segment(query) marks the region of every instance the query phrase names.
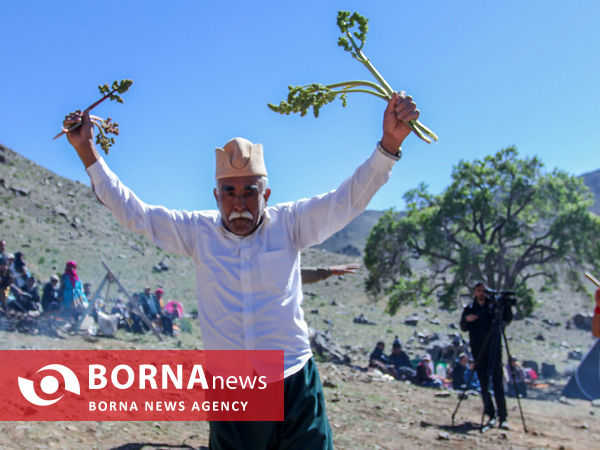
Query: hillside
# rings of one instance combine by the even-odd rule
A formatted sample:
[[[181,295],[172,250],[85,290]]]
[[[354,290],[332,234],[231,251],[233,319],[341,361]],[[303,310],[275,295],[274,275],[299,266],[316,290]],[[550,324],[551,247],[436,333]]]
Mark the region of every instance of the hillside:
[[[591,209],[593,213],[600,215],[600,169],[595,171],[591,172],[581,175],[585,183],[588,187],[594,196],[594,204]]]
[[[404,306],[393,318],[386,313],[384,301],[374,302],[365,295],[363,287],[366,271],[364,267],[356,274],[332,279],[305,287],[304,312],[311,329],[327,333],[348,355],[354,368],[318,361],[326,387],[327,404],[338,448],[412,448],[416,445],[432,448],[475,446],[487,448],[502,446],[531,447],[565,446],[591,448],[598,439],[586,421],[593,421],[595,412],[588,402],[559,405],[559,393],[578,361],[569,357],[571,351],[586,352],[593,342],[590,333],[574,328],[569,320],[575,312],[591,312],[591,297],[585,293],[574,293],[564,287],[538,294],[543,306],[529,319],[514,322],[506,329],[511,351],[522,358],[555,365],[560,376],[545,381],[550,387],[532,394],[536,399],[524,401],[524,408],[534,434],[521,433],[514,399],[508,401],[514,430],[507,433],[494,430],[482,436],[471,427],[453,434],[448,420],[457,399],[434,397],[434,392],[361,372],[376,341],[383,340],[389,346],[397,334],[411,357],[420,357],[428,347],[421,336],[456,334],[460,311],[440,311],[434,303]],[[62,272],[66,260],[76,259],[81,278],[97,286],[104,275],[100,260],[106,261],[129,290],[138,291],[145,286],[166,288],[166,299],[182,300],[188,313],[195,308],[193,267],[188,259],[166,254],[145,239],[120,227],[105,208],[99,204],[87,186],[58,176],[0,145],[0,238],[6,239],[8,252],[23,251],[29,266],[40,279],[46,280],[51,273]],[[75,448],[136,448],[192,445],[196,447],[207,444],[207,425],[178,422],[103,422],[23,423],[5,422],[0,425],[0,448],[10,448],[17,441],[22,448],[54,447]],[[1,349],[186,349],[203,348],[198,328],[194,322],[193,333],[158,342],[153,335],[135,336],[120,331],[114,339],[101,338],[93,343],[74,335],[64,339],[0,331]],[[303,265],[323,266],[348,262],[360,262],[360,258],[314,248],[302,253]],[[339,233],[336,239],[342,245],[344,235],[351,239],[366,239],[365,229],[370,228],[380,213],[368,211]],[[459,420],[465,423],[478,423],[480,411],[479,399],[471,399],[463,405]],[[405,318],[414,314],[419,316],[416,326],[405,324]],[[354,323],[353,318],[363,315],[374,325]],[[152,268],[162,260],[170,270],[158,272]],[[362,249],[358,240],[351,244]]]

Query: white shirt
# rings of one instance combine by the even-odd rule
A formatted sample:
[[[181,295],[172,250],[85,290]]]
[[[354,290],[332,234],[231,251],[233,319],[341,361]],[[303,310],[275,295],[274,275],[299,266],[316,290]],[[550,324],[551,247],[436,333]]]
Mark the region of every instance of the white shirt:
[[[301,305],[303,297],[300,270],[300,250],[320,243],[342,228],[365,209],[372,197],[387,180],[396,159],[377,150],[336,190],[315,197],[265,208],[263,222],[251,235],[243,237],[235,235],[224,228],[219,211],[195,211],[173,210],[144,203],[128,188],[123,184],[101,159],[87,169],[94,190],[100,201],[109,208],[119,222],[132,230],[145,235],[164,250],[191,257],[195,264],[199,321],[206,350],[284,350],[284,377],[288,377],[301,369],[312,355],[308,335],[308,330]]]

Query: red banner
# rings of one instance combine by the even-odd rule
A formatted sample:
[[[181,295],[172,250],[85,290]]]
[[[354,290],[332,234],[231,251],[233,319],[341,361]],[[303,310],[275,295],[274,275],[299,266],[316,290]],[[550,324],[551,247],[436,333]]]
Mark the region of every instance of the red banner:
[[[283,351],[261,351],[113,350],[48,351],[26,350],[6,350],[0,353],[0,421],[26,420],[41,421],[144,421],[151,420],[174,421],[205,420],[234,421],[283,421]]]

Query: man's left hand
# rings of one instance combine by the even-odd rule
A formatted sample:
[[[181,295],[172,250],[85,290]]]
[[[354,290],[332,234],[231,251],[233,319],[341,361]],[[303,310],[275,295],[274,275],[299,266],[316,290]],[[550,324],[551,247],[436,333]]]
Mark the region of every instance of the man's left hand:
[[[381,140],[381,146],[389,153],[395,155],[406,137],[410,134],[411,129],[406,122],[418,119],[420,113],[417,109],[415,104],[410,96],[407,96],[405,92],[394,93],[385,110],[383,121],[383,136]]]
[[[330,266],[329,269],[330,270],[332,275],[342,275],[350,273],[354,273],[360,268],[360,264],[355,263],[351,263],[351,264],[344,265]]]

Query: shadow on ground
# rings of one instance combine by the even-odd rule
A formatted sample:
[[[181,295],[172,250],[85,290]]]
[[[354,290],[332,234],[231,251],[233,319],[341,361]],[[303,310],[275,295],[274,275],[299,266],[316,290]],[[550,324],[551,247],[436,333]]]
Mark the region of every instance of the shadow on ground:
[[[111,450],[141,450],[154,448],[165,449],[187,449],[208,450],[208,447],[203,446],[199,447],[193,447],[186,444],[176,444],[154,443],[149,442],[141,443],[138,442],[134,443],[129,443],[121,445],[122,446],[112,447]]]
[[[459,424],[451,425],[442,425],[430,423],[421,420],[420,426],[424,428],[429,427],[435,427],[440,430],[452,433],[467,434],[472,431],[478,431],[479,433],[481,427],[479,423],[470,422],[470,421]]]

